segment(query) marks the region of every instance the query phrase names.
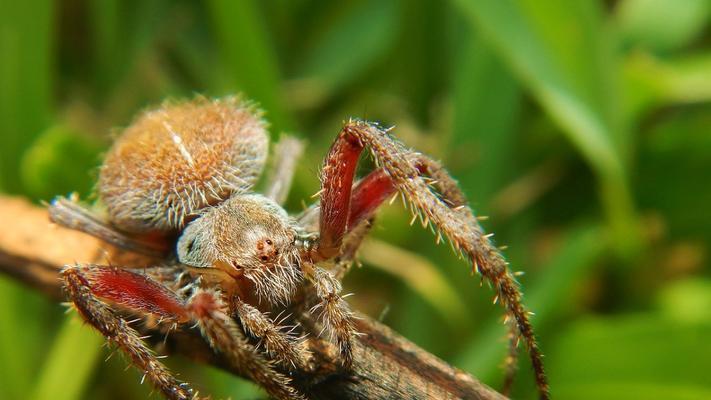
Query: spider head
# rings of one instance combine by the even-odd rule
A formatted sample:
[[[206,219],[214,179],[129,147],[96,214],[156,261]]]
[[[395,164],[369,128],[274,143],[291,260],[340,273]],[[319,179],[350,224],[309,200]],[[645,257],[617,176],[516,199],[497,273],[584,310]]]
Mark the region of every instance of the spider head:
[[[233,196],[218,206],[209,208],[198,218],[187,225],[178,241],[177,251],[179,262],[196,267],[223,269],[233,276],[247,278],[253,282],[259,296],[274,302],[286,302],[302,278],[298,248],[295,244],[296,234],[292,221],[281,207],[266,197],[256,194]]]

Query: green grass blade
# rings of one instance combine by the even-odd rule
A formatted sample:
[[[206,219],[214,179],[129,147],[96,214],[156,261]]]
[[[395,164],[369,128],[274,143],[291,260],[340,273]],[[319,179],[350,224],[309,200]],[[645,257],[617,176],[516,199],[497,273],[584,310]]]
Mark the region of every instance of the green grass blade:
[[[600,186],[601,198],[620,248],[636,248],[638,238],[632,198],[628,185],[625,164],[630,140],[623,116],[619,114],[620,92],[613,77],[618,70],[616,58],[611,49],[608,33],[603,29],[602,12],[598,3],[591,1],[544,0],[487,0],[479,1],[455,0],[472,24],[503,58],[581,153],[596,172]]]
[[[31,385],[33,366],[33,358],[29,348],[32,343],[28,343],[28,338],[36,339],[37,325],[26,326],[24,317],[36,309],[27,307],[26,294],[16,283],[3,276],[0,280],[0,326],[4,327],[0,331],[0,363],[3,367],[0,376],[0,386],[2,390],[3,397],[7,396],[8,399],[20,399],[24,398]],[[20,329],[26,334],[19,335]]]
[[[80,399],[90,380],[103,351],[102,344],[104,340],[98,333],[81,323],[80,319],[74,316],[67,318],[57,336],[36,381],[34,393],[30,398],[36,400],[76,400]]]
[[[688,44],[702,33],[707,26],[711,13],[711,3],[707,0],[623,0],[617,5],[615,14],[623,42],[661,52],[667,52],[676,50]]]
[[[450,151],[450,167],[459,171],[457,177],[471,199],[476,203],[488,207],[489,198],[507,182],[514,163],[510,158],[514,151],[517,128],[521,107],[521,92],[515,80],[488,46],[480,40],[469,37],[462,40],[464,44],[460,50],[453,81],[453,92],[454,112],[452,145]]]
[[[439,268],[425,257],[376,239],[369,239],[364,242],[361,248],[360,255],[362,261],[368,265],[393,275],[400,279],[416,293],[437,310],[445,320],[452,322],[455,327],[460,327],[471,322],[466,307],[454,288],[443,275]]]
[[[9,0],[1,0],[0,5],[0,52],[2,59],[0,66],[0,135],[2,142],[0,149],[0,169],[3,173],[4,190],[18,193],[22,188],[17,178],[19,161],[22,151],[41,131],[48,123],[52,102],[52,70],[53,66],[52,43],[54,12],[53,2],[31,0],[18,2]]]
[[[208,3],[218,45],[222,53],[223,61],[234,88],[242,91],[250,98],[259,102],[262,108],[268,112],[267,117],[275,128],[273,134],[294,126],[281,99],[280,74],[277,59],[269,40],[262,16],[257,8],[256,2],[248,0],[241,1],[219,0],[212,0]]]
[[[125,66],[125,63],[118,62],[125,56],[125,39],[121,34],[120,2],[115,0],[100,0],[88,3],[88,12],[92,15],[90,20],[92,32],[91,38],[94,56],[94,84],[98,93],[105,96],[109,93],[119,76],[118,70]]]
[[[625,61],[624,70],[629,95],[627,108],[631,114],[640,117],[658,107],[673,105],[702,103],[711,101],[711,54],[704,53],[666,59],[659,58],[647,53],[637,52],[629,56]]]
[[[0,0],[0,89],[0,175],[0,190],[17,193],[21,192],[23,188],[18,178],[19,162],[24,149],[41,131],[48,123],[52,106],[53,79],[52,74],[53,62],[54,2],[32,0],[19,2],[8,0]],[[23,399],[30,389],[32,374],[41,344],[44,320],[36,317],[46,311],[46,303],[15,284],[1,277],[0,283],[0,359],[2,396],[11,399]]]

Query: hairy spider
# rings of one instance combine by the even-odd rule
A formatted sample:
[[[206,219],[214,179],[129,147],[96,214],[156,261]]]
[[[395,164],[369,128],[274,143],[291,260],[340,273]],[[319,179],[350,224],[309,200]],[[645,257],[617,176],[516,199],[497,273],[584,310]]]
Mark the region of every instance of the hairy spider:
[[[265,125],[257,108],[235,97],[211,100],[200,97],[185,102],[168,102],[139,116],[115,141],[100,170],[97,191],[107,216],[96,214],[72,199],[58,198],[49,206],[52,221],[90,234],[118,247],[158,258],[156,265],[142,268],[83,264],[64,267],[62,277],[68,296],[83,318],[127,354],[135,366],[169,399],[188,399],[197,395],[187,385],[177,380],[148,348],[139,335],[121,315],[120,310],[153,317],[158,323],[173,327],[184,324],[196,325],[213,348],[278,399],[303,398],[291,385],[289,377],[276,368],[276,363],[287,370],[309,364],[309,353],[301,339],[267,314],[290,303],[295,293],[307,280],[314,305],[309,311],[318,315],[325,331],[338,347],[344,369],[349,367],[353,359],[355,334],[352,314],[342,297],[340,280],[367,230],[375,211],[385,201],[399,194],[425,226],[433,226],[438,242],[445,237],[495,289],[506,310],[512,330],[512,347],[522,338],[529,352],[542,399],[549,396],[541,358],[518,286],[500,252],[482,230],[455,181],[437,162],[404,146],[375,124],[356,120],[347,121],[331,147],[321,171],[320,203],[292,218],[282,208],[302,146],[297,140],[285,136],[276,147],[276,161],[268,177],[264,195],[253,192],[254,185],[265,166],[269,144]],[[359,155],[368,147],[378,167],[354,185],[354,177]],[[255,352],[249,338],[259,339],[265,351]]]

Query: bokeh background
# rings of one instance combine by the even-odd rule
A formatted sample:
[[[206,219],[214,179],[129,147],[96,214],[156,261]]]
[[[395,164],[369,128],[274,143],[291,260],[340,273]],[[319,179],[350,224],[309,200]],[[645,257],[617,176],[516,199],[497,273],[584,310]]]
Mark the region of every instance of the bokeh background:
[[[289,201],[289,210],[300,211],[302,201],[318,190],[317,174],[322,158],[344,119],[356,116],[396,126],[395,133],[407,143],[442,160],[458,178],[478,214],[491,216],[484,226],[505,246],[512,266],[526,273],[521,280],[546,359],[554,397],[561,399],[711,399],[711,279],[708,259],[711,228],[711,1],[707,0],[424,0],[350,0],[335,2],[302,0],[237,1],[0,0],[0,189],[38,202],[75,191],[89,197],[101,156],[110,142],[110,133],[129,123],[136,112],[169,97],[216,96],[244,92],[265,108],[273,137],[289,131],[310,143]],[[491,306],[492,294],[446,246],[435,246],[430,232],[408,226],[409,216],[398,203],[382,210],[373,238],[362,251],[363,267],[352,272],[345,282],[355,308],[381,319],[419,345],[497,388],[506,346],[500,306]],[[119,356],[103,361],[109,353],[98,336],[63,313],[63,308],[0,276],[0,399],[144,399],[150,390]],[[174,356],[168,364],[214,398],[248,399],[264,396],[252,384]],[[523,358],[514,398],[531,399],[536,396],[528,362]]]

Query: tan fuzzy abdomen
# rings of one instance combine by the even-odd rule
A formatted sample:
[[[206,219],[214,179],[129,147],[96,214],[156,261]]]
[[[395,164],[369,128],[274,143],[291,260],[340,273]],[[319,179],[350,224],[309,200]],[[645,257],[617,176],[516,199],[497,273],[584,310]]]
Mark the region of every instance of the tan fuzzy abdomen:
[[[109,151],[101,168],[98,187],[99,196],[106,206],[112,223],[125,231],[140,233],[154,231],[173,231],[183,227],[188,217],[206,206],[219,203],[234,193],[243,193],[253,186],[264,165],[268,149],[268,139],[265,124],[256,109],[233,97],[211,100],[200,97],[189,102],[165,103],[159,108],[145,112],[124,131]]]

